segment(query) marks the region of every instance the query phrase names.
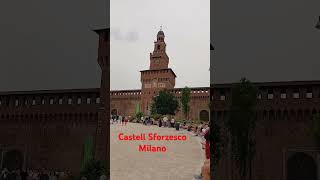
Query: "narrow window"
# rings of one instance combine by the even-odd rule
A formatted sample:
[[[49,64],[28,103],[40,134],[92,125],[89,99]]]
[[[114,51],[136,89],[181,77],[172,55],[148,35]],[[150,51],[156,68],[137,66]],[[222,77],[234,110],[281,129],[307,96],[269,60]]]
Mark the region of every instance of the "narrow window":
[[[293,93],[293,98],[296,99],[300,98],[299,90],[297,89],[295,89]]]
[[[96,100],[96,104],[99,104],[100,102],[100,97],[97,97]]]
[[[91,98],[87,98],[87,104],[91,104]]]
[[[49,103],[50,104],[52,105],[54,101],[53,102],[53,98],[50,98]]]
[[[59,104],[62,104],[63,103],[63,99],[60,97],[58,101]]]
[[[82,98],[78,97],[77,102],[77,104],[81,104],[81,99]]]
[[[258,95],[257,93],[257,99],[261,99],[262,96],[260,92]]]
[[[282,89],[281,91],[280,98],[282,99],[286,99],[287,98],[287,94],[285,89]]]
[[[69,97],[68,100],[68,104],[72,104],[72,98]]]
[[[267,98],[271,100],[272,98],[273,100],[274,94],[273,96],[273,91],[272,90],[268,90],[268,97]]]
[[[312,98],[313,97],[312,88],[308,88],[306,94],[306,98]]]
[[[226,96],[225,98],[225,92],[224,91],[220,91],[220,99],[221,101],[225,101]]]

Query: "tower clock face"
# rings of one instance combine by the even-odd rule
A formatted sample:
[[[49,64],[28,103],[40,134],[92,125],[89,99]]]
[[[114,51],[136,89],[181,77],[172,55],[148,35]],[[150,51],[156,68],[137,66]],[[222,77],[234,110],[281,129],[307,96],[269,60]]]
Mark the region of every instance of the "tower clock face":
[[[155,63],[159,64],[161,62],[159,61],[161,60],[157,59],[156,58]]]

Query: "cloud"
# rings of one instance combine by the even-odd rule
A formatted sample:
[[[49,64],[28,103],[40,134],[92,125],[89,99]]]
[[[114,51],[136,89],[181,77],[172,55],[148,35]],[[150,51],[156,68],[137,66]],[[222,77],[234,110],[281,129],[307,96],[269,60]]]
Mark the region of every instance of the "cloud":
[[[115,40],[121,41],[134,42],[138,40],[139,39],[139,35],[137,31],[132,30],[127,32],[123,32],[118,28],[111,28],[111,38]]]
[[[134,31],[131,31],[127,33],[126,38],[127,41],[132,42],[137,41],[139,39],[139,35],[138,32]]]
[[[110,29],[111,37],[115,40],[122,40],[123,38],[121,34],[121,32],[119,28],[112,28]]]

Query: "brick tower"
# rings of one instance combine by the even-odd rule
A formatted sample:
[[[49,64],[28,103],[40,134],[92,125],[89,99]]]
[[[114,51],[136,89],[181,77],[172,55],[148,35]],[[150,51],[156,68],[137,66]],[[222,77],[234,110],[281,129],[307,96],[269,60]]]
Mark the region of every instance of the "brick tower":
[[[141,90],[142,94],[141,95],[141,109],[144,114],[150,115],[151,106],[152,102],[152,98],[157,95],[160,90],[165,89],[173,89],[175,86],[175,80],[176,76],[172,69],[168,68],[169,62],[169,58],[166,52],[166,48],[165,37],[164,33],[161,29],[157,34],[157,39],[154,43],[154,49],[152,53],[150,53],[150,65],[148,70],[141,71],[141,81],[142,85]]]
[[[110,58],[109,33],[110,35],[109,29],[98,29],[94,31],[99,35],[98,56],[98,62],[100,66],[101,70],[101,74],[100,97],[100,102],[98,118],[98,122],[96,134],[95,150],[94,155],[95,159],[105,161],[106,163],[107,176],[109,176],[110,158],[109,146],[110,144],[109,137],[110,123],[109,125],[110,109]]]

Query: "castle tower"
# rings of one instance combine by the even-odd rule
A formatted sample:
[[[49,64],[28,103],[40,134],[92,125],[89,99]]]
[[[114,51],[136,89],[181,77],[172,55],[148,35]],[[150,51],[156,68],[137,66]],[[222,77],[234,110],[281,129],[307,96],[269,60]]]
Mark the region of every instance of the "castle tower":
[[[154,48],[153,53],[150,53],[150,68],[148,68],[152,70],[157,69],[164,69],[168,68],[169,60],[169,58],[166,53],[166,44],[164,40],[165,38],[164,32],[161,29],[157,34],[157,39],[154,43]]]
[[[96,134],[96,138],[94,156],[95,160],[101,160],[107,163],[106,166],[107,174],[107,178],[110,173],[109,171],[110,163],[109,165],[110,159],[110,154],[109,149],[111,148],[107,146],[111,145],[109,140],[110,128],[109,119],[110,115],[110,43],[109,42],[110,30],[106,28],[102,29],[93,30],[99,35],[98,54],[98,59],[97,59],[101,69],[101,74],[100,97],[100,102],[99,107],[98,122]]]
[[[141,108],[142,112],[146,115],[150,115],[151,106],[153,97],[157,95],[160,90],[167,89],[173,89],[175,86],[175,80],[176,76],[172,69],[168,67],[169,63],[169,58],[166,52],[166,48],[165,37],[164,33],[161,29],[157,34],[157,39],[154,43],[154,49],[152,53],[150,53],[150,65],[148,70],[141,71],[141,85],[142,83],[141,92],[142,92],[141,97]]]

